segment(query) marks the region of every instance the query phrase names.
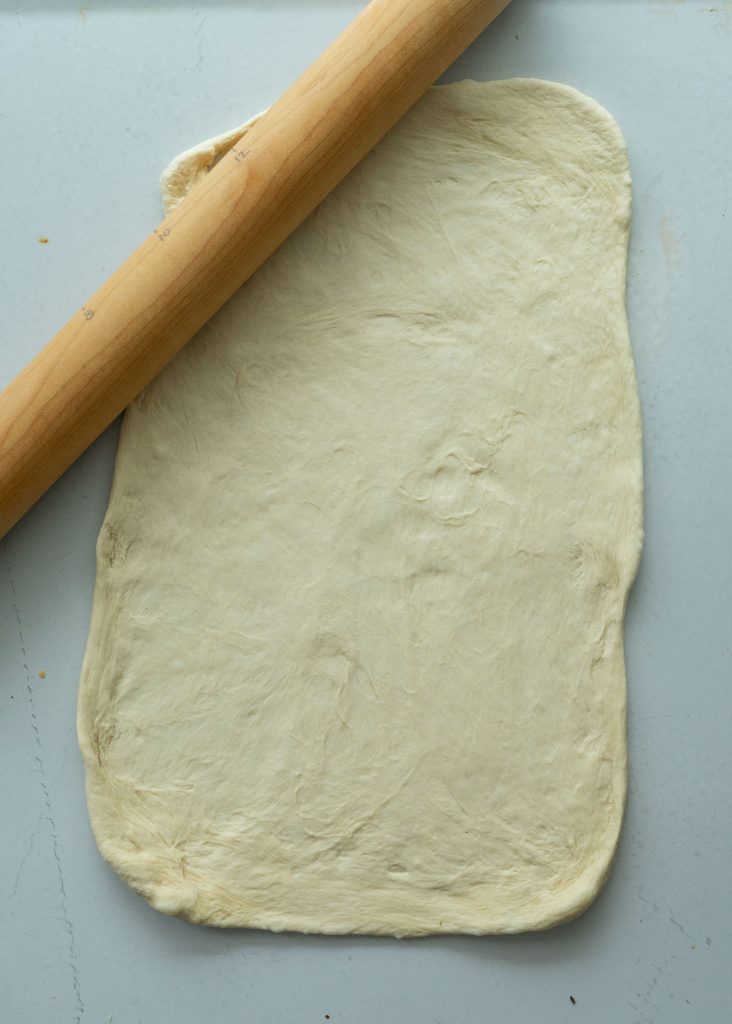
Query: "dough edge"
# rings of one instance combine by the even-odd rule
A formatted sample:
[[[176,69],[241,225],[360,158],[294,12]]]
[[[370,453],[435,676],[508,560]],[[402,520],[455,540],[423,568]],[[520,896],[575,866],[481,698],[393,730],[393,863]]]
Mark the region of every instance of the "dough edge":
[[[476,911],[474,923],[418,925],[404,929],[404,915],[398,911],[384,914],[381,926],[337,925],[318,918],[307,919],[283,908],[275,914],[262,912],[226,895],[206,878],[187,879],[179,864],[169,863],[168,882],[159,882],[161,864],[170,859],[160,850],[152,853],[141,850],[131,857],[117,842],[116,816],[108,808],[114,804],[114,784],[100,767],[99,740],[93,731],[95,695],[90,677],[90,653],[100,646],[108,617],[114,620],[115,596],[109,582],[105,532],[103,528],[97,546],[97,571],[89,636],[82,672],[77,714],[77,733],[86,773],[87,798],[92,828],[100,853],[117,874],[157,910],[199,924],[218,927],[247,927],[279,932],[388,935],[400,938],[442,934],[511,934],[548,929],[578,917],[594,902],[610,873],[617,850],[627,795],[627,744],[621,743],[623,757],[615,764],[614,789],[617,796],[597,855],[585,864],[583,871],[563,888],[507,913],[498,910]],[[175,157],[160,177],[164,211],[171,211],[261,116],[261,112],[232,130],[207,140]],[[432,87],[439,90],[463,86],[482,88],[540,88],[582,111],[628,164],[625,143],[617,122],[601,104],[570,86],[533,78],[515,78],[487,83],[468,81]],[[627,694],[624,667],[623,626],[628,596],[638,569],[644,536],[641,526],[634,558],[625,557],[622,602],[623,615],[612,630],[613,640],[609,647],[622,662],[622,706],[618,709],[623,735],[626,727]],[[621,269],[619,302],[619,338],[630,353],[626,300],[627,256]],[[115,522],[117,511],[117,462],[105,522]],[[642,463],[641,459],[639,496],[642,510]],[[632,381],[635,385],[635,373],[631,358]],[[125,428],[123,422],[120,447]]]

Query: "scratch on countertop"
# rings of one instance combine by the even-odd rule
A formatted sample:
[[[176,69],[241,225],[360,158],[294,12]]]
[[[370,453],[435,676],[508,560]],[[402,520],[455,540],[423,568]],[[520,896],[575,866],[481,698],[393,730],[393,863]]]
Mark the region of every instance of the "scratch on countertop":
[[[716,21],[716,26],[726,32],[730,29],[732,17],[732,0],[719,0],[716,4],[700,8],[698,13],[709,14],[717,14],[720,16]]]
[[[51,848],[57,871],[59,886],[59,896],[63,920],[68,939],[68,961],[76,1004],[74,1024],[80,1024],[85,1010],[80,984],[78,965],[78,957],[73,926],[69,914],[63,870],[59,850],[58,832],[52,809],[43,749],[39,728],[28,660],[22,628],[22,619],[17,599],[10,560],[6,543],[5,548],[7,574],[11,595],[11,603],[16,618],[18,639],[26,681],[27,701],[31,717],[31,722],[36,748],[35,760],[39,768],[39,778],[44,801],[45,815],[50,827],[51,837]],[[21,863],[21,868],[30,851]]]
[[[732,12],[732,0],[718,0],[717,4],[707,7],[699,7],[699,14],[725,14],[729,16]]]
[[[674,917],[675,912],[673,907],[669,906],[668,908],[669,916],[669,922],[683,935],[688,939],[692,939],[693,938],[685,928],[681,922]]]
[[[43,814],[40,814],[31,834],[24,853],[19,863],[11,890],[6,899],[0,911],[0,921],[2,921],[9,906],[17,894],[24,867],[32,852],[35,839],[39,829]]]
[[[732,24],[732,0],[718,0],[707,5],[691,7],[687,5],[686,0],[654,0],[654,7],[657,12],[668,15],[683,10],[690,10],[700,14],[717,14],[716,27],[725,33],[729,31]]]
[[[203,62],[203,36],[202,36],[205,18],[197,9],[196,12],[200,20],[195,32],[198,56],[196,66],[196,70],[200,70]]]

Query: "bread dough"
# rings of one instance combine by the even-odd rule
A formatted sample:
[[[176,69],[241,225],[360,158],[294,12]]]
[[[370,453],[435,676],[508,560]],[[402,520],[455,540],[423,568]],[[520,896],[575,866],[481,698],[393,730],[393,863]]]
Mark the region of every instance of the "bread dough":
[[[465,82],[431,90],[127,411],[109,506],[98,544],[98,576],[77,717],[91,819],[100,851],[120,875],[160,910],[206,924],[338,933],[513,932],[552,926],[586,909],[605,879],[618,839],[626,787],[625,702],[622,621],[641,546],[641,450],[639,409],[624,306],[630,184],[624,144],[615,122],[600,106],[570,88],[529,79],[485,84]],[[180,195],[201,171],[201,156],[187,155],[170,179]],[[237,134],[205,151],[205,167]]]

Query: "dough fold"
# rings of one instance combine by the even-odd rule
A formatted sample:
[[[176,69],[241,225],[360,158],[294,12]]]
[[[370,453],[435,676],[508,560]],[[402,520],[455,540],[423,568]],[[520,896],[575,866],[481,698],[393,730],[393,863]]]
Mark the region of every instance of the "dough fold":
[[[123,425],[109,506],[98,544],[97,582],[77,713],[90,816],[99,849],[118,874],[159,910],[205,924],[336,933],[514,932],[551,926],[585,910],[606,878],[618,838],[626,790],[624,611],[642,545],[641,420],[624,307],[631,184],[623,140],[612,117],[568,86],[520,79],[486,84],[467,82],[432,89],[128,409]],[[169,204],[183,195],[246,127],[179,158],[165,180]]]

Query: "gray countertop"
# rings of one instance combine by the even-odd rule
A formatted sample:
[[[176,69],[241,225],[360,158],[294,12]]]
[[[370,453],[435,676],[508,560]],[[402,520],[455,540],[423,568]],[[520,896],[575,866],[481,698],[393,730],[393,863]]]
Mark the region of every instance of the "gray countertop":
[[[5,1024],[78,1021],[88,1024],[236,1022],[366,1024],[489,1022],[720,1022],[730,1018],[732,948],[731,809],[732,571],[732,2],[723,0],[516,0],[503,16],[451,69],[445,79],[529,76],[564,81],[595,97],[618,118],[629,147],[635,185],[629,307],[645,424],[647,540],[627,619],[631,779],[628,811],[617,864],[605,891],[584,917],[550,932],[509,938],[446,937],[414,941],[315,937],[204,929],[156,913],[103,864],[90,833],[74,724],[76,692],[90,609],[96,537],[106,503],[118,428],[112,427],[0,544],[0,821],[0,1020]],[[244,0],[217,3],[0,2],[2,225],[0,387],[6,383],[160,219],[157,176],[173,154],[267,106],[362,6],[353,0]]]

